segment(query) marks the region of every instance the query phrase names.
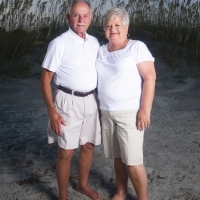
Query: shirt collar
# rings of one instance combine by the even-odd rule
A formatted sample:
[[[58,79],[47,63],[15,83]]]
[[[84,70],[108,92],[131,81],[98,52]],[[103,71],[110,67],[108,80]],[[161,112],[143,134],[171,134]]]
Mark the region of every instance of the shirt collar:
[[[88,34],[86,32],[86,38],[84,39],[80,37],[69,27],[68,33],[71,39],[75,41],[85,41],[89,40]]]

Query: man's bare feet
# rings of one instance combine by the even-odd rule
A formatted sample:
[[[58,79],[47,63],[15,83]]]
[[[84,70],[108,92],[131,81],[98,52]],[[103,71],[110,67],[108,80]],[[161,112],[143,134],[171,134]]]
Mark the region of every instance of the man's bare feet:
[[[124,196],[116,194],[117,195],[115,195],[111,198],[108,200],[126,200],[126,195]]]
[[[93,200],[100,200],[101,199],[101,195],[97,192],[93,190],[88,186],[85,187],[77,186],[76,190],[81,193],[87,196]]]

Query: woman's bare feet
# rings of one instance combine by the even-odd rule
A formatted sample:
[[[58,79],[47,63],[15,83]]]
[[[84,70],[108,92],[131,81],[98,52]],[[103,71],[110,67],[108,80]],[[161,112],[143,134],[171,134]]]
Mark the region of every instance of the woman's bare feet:
[[[124,196],[117,194],[116,194],[111,198],[108,200],[126,200],[126,195]]]
[[[87,196],[93,200],[100,200],[101,199],[101,195],[97,192],[93,190],[88,186],[85,187],[77,186],[77,189],[76,190],[81,193]]]
[[[59,196],[58,200],[68,200],[68,192],[66,192],[62,194],[59,193]]]

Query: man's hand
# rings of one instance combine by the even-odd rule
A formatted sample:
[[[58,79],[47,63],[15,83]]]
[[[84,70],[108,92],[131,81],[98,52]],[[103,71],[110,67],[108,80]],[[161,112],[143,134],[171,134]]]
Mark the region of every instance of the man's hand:
[[[59,136],[60,135],[62,135],[63,131],[62,132],[61,124],[65,126],[67,125],[65,121],[62,116],[57,113],[58,112],[54,112],[49,114],[50,118],[50,124],[52,129],[55,133],[56,134]]]
[[[140,109],[137,115],[137,129],[142,131],[143,130],[147,129],[149,127],[150,123],[150,112],[148,112],[142,109]]]
[[[52,129],[57,135],[61,135],[62,133],[61,124],[65,125],[66,127],[66,123],[62,116],[57,113],[53,102],[51,86],[50,83],[54,74],[54,72],[52,72],[46,69],[43,69],[42,72],[41,78],[40,83],[41,81],[41,87],[43,98],[44,100],[49,113],[50,120],[50,124]]]

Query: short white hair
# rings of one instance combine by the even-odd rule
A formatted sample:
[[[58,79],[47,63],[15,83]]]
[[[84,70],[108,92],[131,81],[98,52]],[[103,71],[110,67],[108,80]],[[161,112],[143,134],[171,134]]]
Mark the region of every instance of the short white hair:
[[[70,14],[72,7],[76,4],[80,2],[83,2],[87,4],[90,10],[91,13],[91,5],[89,1],[85,0],[73,0],[70,5],[67,11],[67,14]]]
[[[122,21],[123,25],[125,26],[129,25],[129,16],[128,12],[124,9],[116,8],[112,8],[110,9],[109,9],[103,17],[103,28],[105,28],[106,24],[109,20],[115,16],[119,17]]]

